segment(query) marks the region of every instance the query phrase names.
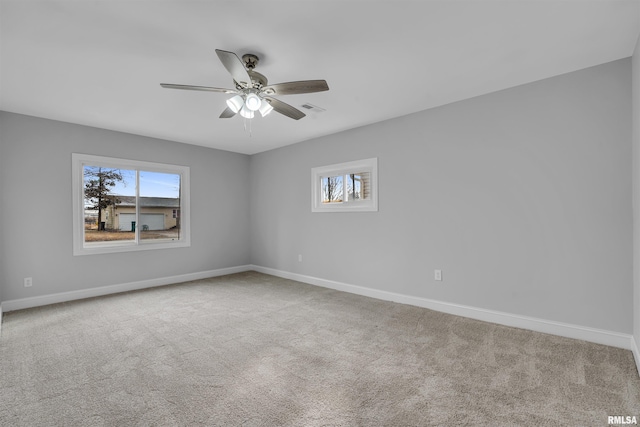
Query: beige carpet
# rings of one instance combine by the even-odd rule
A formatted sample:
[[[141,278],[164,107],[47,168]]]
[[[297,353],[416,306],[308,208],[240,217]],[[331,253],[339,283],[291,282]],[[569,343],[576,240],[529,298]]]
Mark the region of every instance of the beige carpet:
[[[5,313],[0,344],[0,426],[491,426],[607,426],[607,415],[640,416],[640,381],[630,351],[480,322],[410,306],[380,301],[252,272],[38,308]]]

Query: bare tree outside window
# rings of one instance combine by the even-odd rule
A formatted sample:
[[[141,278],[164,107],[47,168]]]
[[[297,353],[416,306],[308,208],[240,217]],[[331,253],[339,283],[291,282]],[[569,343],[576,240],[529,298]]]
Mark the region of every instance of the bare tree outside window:
[[[339,203],[343,201],[343,176],[331,176],[329,177],[322,177],[322,193],[323,191],[322,203]]]
[[[85,167],[83,172],[84,174],[84,197],[85,209],[90,210],[97,210],[97,227],[99,231],[104,231],[105,227],[105,222],[102,213],[109,205],[116,205],[119,201],[116,195],[111,192],[118,182],[124,182],[123,176],[120,170],[100,167]]]

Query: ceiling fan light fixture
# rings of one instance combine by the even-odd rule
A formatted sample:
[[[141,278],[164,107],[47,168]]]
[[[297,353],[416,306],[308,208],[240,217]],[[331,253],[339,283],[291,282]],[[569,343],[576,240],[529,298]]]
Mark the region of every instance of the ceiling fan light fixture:
[[[235,95],[235,96],[227,100],[226,102],[229,108],[235,113],[237,113],[242,109],[244,102],[243,98],[239,95]]]
[[[273,108],[269,103],[268,101],[262,100],[261,103],[261,107],[260,105],[259,111],[262,117],[264,117],[270,113],[273,109]]]
[[[251,93],[247,95],[245,103],[246,108],[247,108],[253,112],[254,112],[260,109],[262,103],[260,98],[255,93]]]

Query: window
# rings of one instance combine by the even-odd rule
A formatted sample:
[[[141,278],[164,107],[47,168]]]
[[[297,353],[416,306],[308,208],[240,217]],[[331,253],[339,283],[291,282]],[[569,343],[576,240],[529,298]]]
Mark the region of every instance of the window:
[[[190,246],[189,219],[189,167],[87,155],[73,153],[72,157],[73,169],[73,255],[81,255],[180,247]]]
[[[312,212],[351,212],[378,211],[377,196],[377,158],[373,158],[351,162],[312,168]]]

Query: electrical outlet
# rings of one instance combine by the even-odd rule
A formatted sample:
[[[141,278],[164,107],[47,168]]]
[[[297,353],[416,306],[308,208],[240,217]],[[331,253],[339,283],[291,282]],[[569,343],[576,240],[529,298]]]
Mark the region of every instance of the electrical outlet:
[[[437,269],[435,270],[434,271],[434,279],[437,281],[442,281],[442,270]]]
[[[31,287],[33,285],[33,281],[32,277],[26,277],[28,278],[24,278],[24,287]]]
[[[299,254],[298,257],[298,262],[302,262],[302,254]]]

